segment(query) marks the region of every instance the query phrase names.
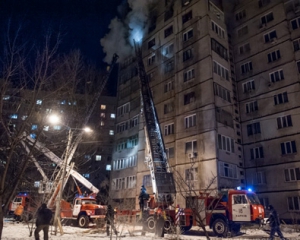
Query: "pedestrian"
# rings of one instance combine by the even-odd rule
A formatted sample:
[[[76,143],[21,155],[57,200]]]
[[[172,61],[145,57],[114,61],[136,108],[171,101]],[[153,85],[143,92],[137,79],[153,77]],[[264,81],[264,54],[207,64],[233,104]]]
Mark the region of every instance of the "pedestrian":
[[[39,240],[39,233],[42,229],[44,233],[44,240],[48,240],[48,235],[49,227],[52,217],[52,211],[49,209],[48,209],[46,204],[44,202],[39,209],[38,209],[36,221],[36,228],[34,233],[35,237],[35,240]]]
[[[106,215],[106,228],[107,236],[111,235],[110,234],[110,225],[112,229],[117,236],[118,232],[115,227],[114,222],[114,210],[111,205],[108,205]]]
[[[272,205],[269,205],[268,208],[269,212],[270,210],[269,218],[267,219],[267,223],[268,221],[271,228],[270,233],[270,240],[273,240],[276,231],[281,240],[283,240],[285,239],[280,229],[280,221],[277,212]]]
[[[15,222],[16,220],[18,224],[21,220],[23,218],[21,217],[23,213],[24,209],[23,205],[20,203],[19,204],[15,210],[14,212],[14,216]]]

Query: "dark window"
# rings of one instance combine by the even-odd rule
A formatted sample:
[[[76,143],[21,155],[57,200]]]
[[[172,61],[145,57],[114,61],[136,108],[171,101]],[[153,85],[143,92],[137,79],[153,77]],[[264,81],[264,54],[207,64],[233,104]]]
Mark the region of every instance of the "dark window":
[[[250,136],[256,134],[261,133],[260,124],[259,122],[255,123],[254,123],[247,125],[247,132],[248,136]]]
[[[274,20],[273,13],[271,13],[273,12],[269,13],[261,18],[261,23],[264,24],[265,24],[273,20]]]
[[[297,62],[298,73],[300,73],[300,61]]]
[[[190,103],[195,101],[195,92],[191,92],[189,93],[184,95],[184,105],[186,105]]]
[[[154,38],[148,42],[148,49],[149,49],[154,46],[155,46],[155,38]]]
[[[192,11],[191,11],[187,13],[182,16],[182,24],[183,24],[190,20],[190,18],[191,20],[193,16],[192,15]]]
[[[287,115],[287,116],[277,118],[277,122],[278,128],[279,129],[292,126],[292,122],[291,115]]]
[[[254,148],[250,149],[250,151],[251,159],[255,159],[264,158],[264,154],[263,147],[256,147],[258,148]]]
[[[164,34],[165,38],[169,36],[173,33],[173,25],[164,30]]]
[[[299,51],[300,49],[300,39],[298,39],[294,41],[293,42],[294,51]]]
[[[274,31],[268,33],[264,35],[264,39],[265,43],[271,42],[278,37],[277,36],[275,29]]]
[[[291,25],[293,30],[298,29],[300,25],[300,17],[298,18],[297,18],[291,21]]]
[[[295,141],[289,141],[291,142],[287,142],[281,143],[281,151],[282,155],[291,154],[291,153],[295,153],[297,152],[296,145]]]
[[[228,60],[228,56],[227,49],[222,45],[214,39],[212,37],[211,42],[211,44],[212,50],[216,52],[217,54],[226,60]]]
[[[274,104],[277,105],[282,104],[288,102],[288,97],[287,92],[285,92],[274,96]]]
[[[275,61],[281,58],[280,50],[277,50],[268,54],[268,62],[270,63]]]
[[[183,62],[187,60],[192,58],[192,51],[193,50],[189,49],[183,52]]]
[[[260,8],[265,6],[270,3],[271,0],[259,0],[258,3],[258,4]]]

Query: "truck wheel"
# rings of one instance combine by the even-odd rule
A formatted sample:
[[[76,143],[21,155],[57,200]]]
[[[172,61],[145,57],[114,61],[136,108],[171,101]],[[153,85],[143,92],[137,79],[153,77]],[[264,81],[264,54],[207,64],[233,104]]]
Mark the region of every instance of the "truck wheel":
[[[219,237],[227,237],[228,230],[228,226],[224,220],[220,218],[216,219],[213,223],[213,226],[212,224],[214,234],[218,236]]]
[[[166,221],[165,219],[164,229],[166,233],[171,233],[174,229],[174,225],[172,219],[169,217],[167,217]]]
[[[81,215],[78,220],[78,223],[79,227],[84,228],[88,227],[89,223],[89,217],[85,215]]]
[[[149,216],[147,219],[146,225],[149,232],[155,232],[155,227],[156,223],[154,217],[155,216]]]

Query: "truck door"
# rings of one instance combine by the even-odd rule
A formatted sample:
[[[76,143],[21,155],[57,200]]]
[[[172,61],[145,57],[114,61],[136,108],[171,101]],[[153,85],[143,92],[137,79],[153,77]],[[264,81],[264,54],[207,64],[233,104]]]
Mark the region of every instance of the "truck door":
[[[245,195],[246,194],[233,194],[232,197],[232,220],[235,221],[247,222],[251,221],[250,204],[249,204]]]
[[[73,216],[78,216],[79,213],[81,209],[81,199],[77,199],[76,198],[75,203],[73,207]]]
[[[21,197],[15,197],[15,198],[12,203],[11,206],[12,207],[8,210],[12,211],[16,211],[15,210],[19,204],[23,204],[22,203],[23,198]]]

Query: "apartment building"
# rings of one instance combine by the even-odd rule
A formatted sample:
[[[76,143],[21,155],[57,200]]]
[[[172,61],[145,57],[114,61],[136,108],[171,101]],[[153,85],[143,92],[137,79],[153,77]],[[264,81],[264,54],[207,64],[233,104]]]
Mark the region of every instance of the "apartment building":
[[[264,205],[272,204],[279,209],[280,217],[288,219],[295,219],[295,212],[299,212],[300,208],[299,198],[300,194],[299,183],[300,178],[299,149],[300,144],[299,125],[299,88],[300,54],[299,50],[300,24],[300,2],[295,0],[286,1],[274,0],[244,1],[224,1],[225,12],[230,12],[235,14],[227,14],[227,24],[231,38],[229,39],[234,67],[238,96],[244,163],[247,185],[252,185]]]
[[[230,68],[229,49],[225,16],[221,9],[211,1],[203,0],[192,0],[168,1],[159,1],[150,11],[149,28],[148,34],[144,36],[142,45],[143,57],[164,140],[169,162],[173,172],[176,172],[191,189],[197,192],[208,187],[221,189],[244,186],[245,182],[243,164],[241,139],[236,130],[241,128],[235,115],[238,109],[237,98],[234,94],[235,83],[232,79]],[[145,137],[138,78],[135,66],[135,58],[131,55],[120,66],[118,89],[116,129],[111,178],[111,195],[114,200],[127,203],[134,208],[138,206],[137,197],[143,184],[147,189],[148,193],[153,193],[151,186],[151,179],[145,156]],[[178,192],[175,203],[184,206],[188,205],[185,197],[192,192]]]

